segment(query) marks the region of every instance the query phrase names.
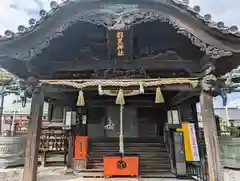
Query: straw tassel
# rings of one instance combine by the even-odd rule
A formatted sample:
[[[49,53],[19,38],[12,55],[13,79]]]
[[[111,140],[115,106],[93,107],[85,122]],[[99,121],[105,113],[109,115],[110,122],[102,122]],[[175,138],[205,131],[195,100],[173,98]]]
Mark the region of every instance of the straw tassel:
[[[102,86],[100,84],[98,87],[98,91],[99,95],[103,95],[103,93]]]
[[[120,105],[124,105],[125,104],[124,93],[123,89],[120,89],[118,92],[116,100],[116,104]]]
[[[160,87],[157,87],[156,92],[155,103],[164,103],[164,98]]]
[[[142,82],[140,82],[139,90],[141,94],[144,94],[144,88]]]
[[[84,91],[80,90],[79,93],[77,101],[77,104],[75,105],[80,106],[84,106],[85,104],[85,102],[83,92]]]

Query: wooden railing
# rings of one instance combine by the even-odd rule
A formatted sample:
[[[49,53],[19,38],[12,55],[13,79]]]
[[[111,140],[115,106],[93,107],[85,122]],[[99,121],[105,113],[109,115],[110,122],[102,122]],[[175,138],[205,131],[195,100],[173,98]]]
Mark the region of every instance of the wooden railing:
[[[199,181],[208,181],[208,177],[207,162],[203,161],[199,163],[187,163],[187,176],[194,179],[194,180]]]

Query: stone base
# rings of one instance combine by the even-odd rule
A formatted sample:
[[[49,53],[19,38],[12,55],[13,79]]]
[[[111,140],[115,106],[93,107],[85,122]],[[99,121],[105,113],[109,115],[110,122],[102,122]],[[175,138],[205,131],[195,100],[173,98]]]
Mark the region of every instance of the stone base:
[[[74,170],[71,168],[65,167],[64,170],[64,175],[74,175]]]
[[[14,168],[12,169],[0,169],[0,180],[3,181],[20,181],[22,180],[23,168]]]
[[[87,159],[81,159],[79,160],[74,160],[74,168],[77,170],[85,170],[87,167]]]

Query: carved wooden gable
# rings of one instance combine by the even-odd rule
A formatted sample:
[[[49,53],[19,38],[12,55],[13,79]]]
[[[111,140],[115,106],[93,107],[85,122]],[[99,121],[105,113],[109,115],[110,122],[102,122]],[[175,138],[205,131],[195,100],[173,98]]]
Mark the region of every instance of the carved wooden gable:
[[[117,61],[117,60],[124,61],[129,61],[133,59],[133,33],[132,29],[124,29],[122,30],[107,30],[108,34],[107,36],[108,42],[108,48],[109,52],[110,60]]]
[[[235,26],[228,28],[221,22],[217,23],[214,27],[209,14],[203,17],[199,15],[200,8],[196,7],[192,9],[188,7],[171,0],[160,1],[152,0],[132,0],[121,2],[116,0],[111,2],[107,1],[66,1],[63,5],[54,7],[49,13],[41,11],[41,19],[37,22],[31,19],[29,29],[19,25],[18,33],[7,30],[4,36],[0,38],[0,64],[6,69],[22,77],[28,76],[34,73],[38,77],[49,77],[58,71],[74,71],[79,70],[83,71],[97,69],[127,69],[147,67],[152,68],[172,68],[168,61],[161,65],[160,60],[174,60],[175,67],[182,68],[175,60],[190,61],[187,69],[191,69],[192,72],[197,72],[201,69],[190,60],[198,61],[205,56],[209,57],[208,61],[222,59],[222,57],[229,57],[240,54],[240,45],[235,42],[240,42],[240,38],[239,33]],[[146,59],[151,58],[152,65]],[[10,64],[19,65],[14,67]]]

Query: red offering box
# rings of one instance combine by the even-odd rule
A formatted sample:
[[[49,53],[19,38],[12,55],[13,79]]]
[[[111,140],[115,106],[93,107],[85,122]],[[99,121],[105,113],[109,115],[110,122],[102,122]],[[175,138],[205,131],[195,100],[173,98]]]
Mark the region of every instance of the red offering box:
[[[139,155],[135,155],[131,154],[122,156],[118,154],[112,154],[114,155],[110,155],[104,156],[104,175],[105,177],[118,176],[139,176]]]

